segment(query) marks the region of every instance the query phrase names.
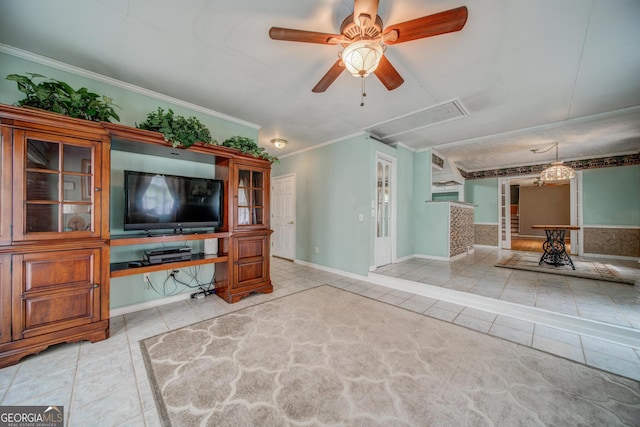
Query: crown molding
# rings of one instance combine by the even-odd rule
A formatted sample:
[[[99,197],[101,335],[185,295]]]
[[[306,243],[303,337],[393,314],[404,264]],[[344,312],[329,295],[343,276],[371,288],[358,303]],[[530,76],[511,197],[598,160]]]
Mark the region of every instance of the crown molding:
[[[263,126],[234,117],[194,104],[153,91],[87,70],[30,52],[0,43],[0,52],[53,68],[83,77],[98,81],[149,97],[173,104],[211,116],[254,129],[259,130]]]

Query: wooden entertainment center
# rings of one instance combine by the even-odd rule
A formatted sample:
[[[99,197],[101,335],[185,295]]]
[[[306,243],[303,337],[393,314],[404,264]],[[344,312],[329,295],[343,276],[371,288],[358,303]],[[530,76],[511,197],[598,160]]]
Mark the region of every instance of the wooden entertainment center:
[[[26,355],[38,353],[53,344],[83,340],[100,341],[109,337],[109,278],[204,264],[215,264],[215,293],[229,304],[255,292],[272,293],[269,264],[270,216],[270,162],[245,155],[234,149],[198,143],[188,149],[174,148],[158,133],[117,124],[91,122],[42,111],[0,104],[0,367],[13,365]],[[149,236],[134,234],[111,236],[109,219],[111,152],[116,146],[118,150],[170,157],[173,150],[187,151],[193,156],[204,156],[214,169],[215,178],[224,181],[223,226],[214,232]],[[194,254],[190,260],[129,268],[128,262],[110,263],[110,247],[207,239],[218,238],[218,255]]]

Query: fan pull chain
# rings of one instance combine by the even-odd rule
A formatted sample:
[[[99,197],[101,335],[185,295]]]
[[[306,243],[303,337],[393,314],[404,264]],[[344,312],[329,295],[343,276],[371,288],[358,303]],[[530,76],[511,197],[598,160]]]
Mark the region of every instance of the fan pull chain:
[[[364,97],[366,97],[365,86],[365,80],[364,76],[361,76],[362,82],[361,100],[360,106],[363,107],[364,105]]]

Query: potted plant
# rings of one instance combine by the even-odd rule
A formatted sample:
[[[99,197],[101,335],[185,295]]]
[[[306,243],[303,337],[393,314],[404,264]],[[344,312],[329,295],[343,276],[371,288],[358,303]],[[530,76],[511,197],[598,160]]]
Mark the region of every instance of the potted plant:
[[[5,78],[17,82],[18,90],[24,93],[27,97],[15,103],[19,106],[32,107],[66,115],[70,117],[94,121],[102,121],[109,122],[111,117],[119,122],[120,118],[112,107],[117,107],[113,102],[112,98],[94,93],[83,87],[76,90],[66,83],[55,79],[49,79],[45,76],[34,73],[25,73],[28,75],[10,74]],[[38,83],[34,82],[34,79],[47,79]]]
[[[187,148],[198,142],[216,145],[219,143],[212,137],[208,128],[195,117],[186,118],[175,114],[170,108],[165,113],[164,109],[159,107],[156,111],[149,113],[146,120],[140,124],[136,124],[136,128],[154,131],[162,133],[166,141],[171,143],[175,147],[180,147]]]
[[[222,145],[228,147],[237,149],[243,153],[251,155],[257,158],[260,158],[268,160],[274,163],[279,163],[279,158],[272,156],[262,147],[258,146],[256,142],[252,139],[247,137],[239,136],[234,136],[222,142]]]

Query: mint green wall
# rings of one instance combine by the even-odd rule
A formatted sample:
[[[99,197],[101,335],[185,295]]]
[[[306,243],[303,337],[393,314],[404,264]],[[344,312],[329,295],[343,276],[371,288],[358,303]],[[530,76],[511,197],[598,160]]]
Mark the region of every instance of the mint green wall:
[[[414,215],[414,234],[415,238],[414,253],[418,256],[448,257],[448,247],[449,237],[448,233],[449,203],[426,203],[432,199],[432,181],[431,177],[432,167],[432,154],[430,150],[414,153],[414,188],[415,192],[413,197]]]
[[[465,201],[477,205],[475,209],[474,218],[474,223],[489,223],[498,224],[498,178],[485,178],[487,179],[465,180]]]
[[[415,219],[413,206],[414,202],[414,153],[404,148],[400,147],[396,151],[397,159],[397,239],[396,256],[400,258],[414,255],[415,250],[415,232],[414,223]]]
[[[417,237],[416,250],[416,255],[423,255],[433,257],[438,257],[449,258],[449,240],[450,242],[449,230],[450,202],[430,202],[425,204],[422,216],[422,233]]]
[[[431,199],[431,179],[432,159],[431,150],[414,153],[414,172],[413,176],[414,184],[413,206],[414,214],[414,235],[415,237],[414,250],[415,255],[431,255],[439,250],[433,248],[440,248],[444,245],[447,245],[448,238],[444,241],[438,236],[434,236],[431,223],[435,219],[431,217],[434,213],[426,201]]]
[[[123,228],[124,196],[124,170],[129,170],[211,178],[215,178],[215,168],[210,164],[164,158],[120,151],[112,151],[111,159],[110,227],[112,236],[124,233]],[[116,308],[162,298],[164,297],[145,286],[142,275],[134,275],[121,278],[111,278],[111,308]],[[193,252],[203,252],[203,242],[197,240],[164,245],[159,243],[143,245],[127,246],[115,246],[111,248],[111,262],[119,262],[143,259],[143,250],[167,246],[180,246],[186,244],[192,247]],[[208,282],[213,275],[215,270],[213,265],[203,265],[198,267],[185,268],[181,270],[193,273],[198,272],[198,278],[200,282]],[[167,276],[166,270],[150,273],[151,282],[161,288]],[[166,282],[172,294],[179,293],[193,292],[194,290],[184,286],[173,287],[173,281]],[[179,273],[178,278],[188,282],[188,275]]]
[[[296,259],[360,275],[366,275],[369,267],[370,211],[370,144],[370,140],[363,135],[281,159],[280,163],[273,166],[272,173],[274,177],[292,173],[296,173]],[[358,222],[358,214],[363,214],[364,222]]]
[[[18,90],[15,82],[6,80],[7,74],[16,74],[37,73],[66,82],[76,89],[84,87],[94,92],[111,97],[120,108],[116,108],[116,112],[120,117],[120,124],[132,126],[145,120],[148,113],[154,111],[159,107],[166,109],[171,108],[175,113],[186,117],[194,116],[207,126],[216,140],[221,142],[230,137],[236,135],[244,136],[258,140],[258,129],[229,121],[197,111],[191,110],[183,106],[172,104],[166,101],[131,91],[121,87],[67,72],[0,52],[0,102],[11,105],[25,97]]]
[[[397,175],[397,230],[396,255],[401,257],[413,254],[413,211],[412,207],[413,183],[413,153],[405,148],[393,148],[371,139],[366,135],[360,135],[349,139],[281,159],[280,164],[273,164],[272,177],[296,173],[296,259],[359,275],[367,275],[370,266],[375,264],[375,222],[371,216],[372,204],[375,200],[376,176],[375,172],[376,156],[380,152],[396,159]],[[364,217],[361,223],[358,218],[361,213]]]
[[[615,167],[596,169],[583,170],[583,225],[640,226],[640,164],[632,166]]]

